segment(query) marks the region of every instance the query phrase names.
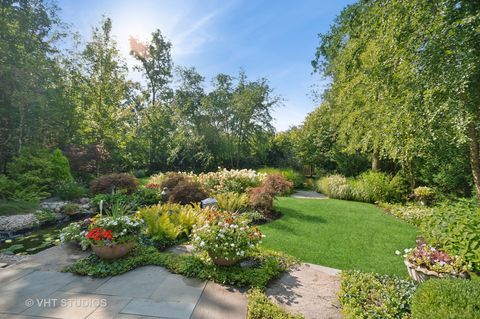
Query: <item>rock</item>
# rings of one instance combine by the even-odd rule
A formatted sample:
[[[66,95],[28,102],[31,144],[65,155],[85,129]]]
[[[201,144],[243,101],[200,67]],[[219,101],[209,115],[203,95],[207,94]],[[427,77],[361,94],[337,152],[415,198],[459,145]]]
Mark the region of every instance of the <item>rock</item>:
[[[245,268],[252,268],[260,266],[260,263],[258,261],[254,260],[245,260],[241,262],[240,263],[240,267]]]
[[[64,206],[70,203],[66,201],[55,201],[47,200],[49,201],[45,201],[40,204],[40,207],[44,209],[48,209],[53,211],[56,213],[57,213],[61,212]]]
[[[81,206],[82,204],[82,208],[85,205],[87,205],[89,208],[91,204],[91,200],[89,198],[85,197],[84,198],[80,198],[78,201]]]
[[[29,229],[34,227],[38,225],[38,221],[34,213],[17,215],[5,216],[0,216],[0,232],[14,232]]]

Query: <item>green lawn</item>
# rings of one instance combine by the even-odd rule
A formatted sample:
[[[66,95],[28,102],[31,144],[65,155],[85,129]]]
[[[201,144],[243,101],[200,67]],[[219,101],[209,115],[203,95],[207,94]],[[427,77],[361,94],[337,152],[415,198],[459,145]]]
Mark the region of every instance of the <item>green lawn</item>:
[[[408,275],[401,257],[395,255],[395,251],[414,246],[417,229],[412,226],[385,214],[374,205],[363,203],[330,199],[320,200],[311,199],[279,198],[276,204],[276,208],[283,213],[284,217],[260,227],[266,236],[264,243],[265,247],[286,252],[306,262],[342,269],[356,269],[387,274]]]

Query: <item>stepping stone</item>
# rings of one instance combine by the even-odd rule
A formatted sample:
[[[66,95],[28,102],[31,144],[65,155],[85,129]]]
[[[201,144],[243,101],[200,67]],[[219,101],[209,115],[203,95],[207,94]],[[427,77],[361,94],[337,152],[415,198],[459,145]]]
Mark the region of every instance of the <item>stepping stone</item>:
[[[190,319],[222,319],[226,318],[233,319],[245,319],[247,315],[247,298],[245,293],[241,291],[228,287],[223,286],[212,282],[208,282],[200,298]]]
[[[340,280],[338,276],[339,270],[321,266],[309,264],[302,264],[301,266],[286,273],[269,285],[266,291],[267,295],[281,307],[293,313],[302,313],[308,319],[332,319],[343,318],[337,296],[340,285]]]

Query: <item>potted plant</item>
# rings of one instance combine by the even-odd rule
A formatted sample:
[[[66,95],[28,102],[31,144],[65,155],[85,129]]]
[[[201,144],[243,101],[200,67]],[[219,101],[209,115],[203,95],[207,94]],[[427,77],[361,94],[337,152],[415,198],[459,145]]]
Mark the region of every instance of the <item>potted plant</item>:
[[[461,256],[453,256],[442,250],[430,246],[424,243],[416,245],[418,246],[413,249],[405,249],[404,262],[411,278],[420,283],[432,278],[443,278],[447,277],[460,278],[469,278],[468,271],[470,268]]]
[[[84,236],[88,233],[88,228],[92,220],[88,218],[86,220],[71,223],[67,226],[63,228],[60,234],[60,240],[62,244],[70,244],[74,246],[81,246],[82,250],[86,250],[90,245],[90,241]]]
[[[248,220],[236,213],[213,211],[207,216],[205,223],[199,227],[194,227],[192,234],[192,242],[195,248],[198,250],[207,252],[211,259],[216,265],[227,266],[234,265],[247,256],[254,250],[261,241],[264,236],[257,227],[252,227],[248,225]]]
[[[122,257],[129,253],[135,245],[137,239],[141,229],[141,221],[134,217],[128,216],[119,216],[115,217],[111,216],[102,216],[97,219],[90,225],[90,229],[86,235],[85,235],[95,254],[104,259],[114,259]]]

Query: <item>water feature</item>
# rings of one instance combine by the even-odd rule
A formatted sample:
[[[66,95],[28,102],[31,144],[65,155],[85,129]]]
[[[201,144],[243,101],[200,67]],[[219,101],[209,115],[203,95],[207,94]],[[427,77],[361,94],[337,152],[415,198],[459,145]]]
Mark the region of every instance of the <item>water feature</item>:
[[[56,224],[35,229],[20,235],[7,239],[0,239],[0,253],[27,255],[34,254],[60,243],[59,237],[61,229],[70,223],[71,221],[58,223]]]

